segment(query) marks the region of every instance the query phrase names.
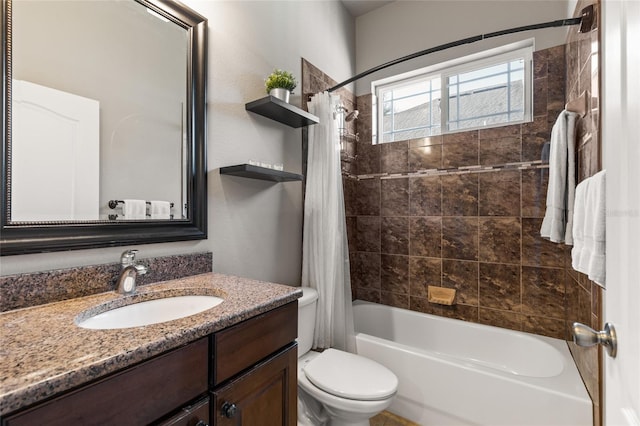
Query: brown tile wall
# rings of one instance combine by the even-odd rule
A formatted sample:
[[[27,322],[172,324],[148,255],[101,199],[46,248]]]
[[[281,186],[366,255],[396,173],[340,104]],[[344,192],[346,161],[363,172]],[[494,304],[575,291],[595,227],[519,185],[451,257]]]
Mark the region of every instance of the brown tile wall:
[[[534,52],[534,121],[529,123],[372,146],[371,95],[355,96],[343,88],[338,92],[349,110],[359,109],[359,119],[349,125],[349,132],[359,132],[359,141],[346,140],[343,158],[343,178],[350,256],[352,291],[354,297],[409,309],[571,340],[569,325],[578,320],[600,330],[602,290],[584,276],[572,270],[569,248],[539,238],[539,229],[544,215],[548,174],[546,169],[512,170],[389,179],[356,179],[353,175],[391,173],[539,160],[542,147],[550,138],[551,129],[566,101],[588,89],[593,99],[590,112],[578,124],[578,182],[601,170],[598,103],[599,83],[597,54],[599,35],[597,30],[587,35],[579,35],[572,31],[565,46]],[[594,403],[594,424],[601,425],[598,349],[577,347],[570,342],[570,348]],[[307,97],[336,84],[334,80],[303,59],[302,66],[303,108]],[[457,305],[450,307],[431,304],[427,299],[428,284],[457,289]],[[581,0],[576,9],[576,17],[587,2]],[[307,131],[303,130],[303,145]]]
[[[602,169],[600,135],[599,92],[600,94],[599,59],[600,31],[596,29],[586,34],[580,34],[576,31],[570,31],[567,40],[567,73],[566,86],[567,100],[575,99],[586,91],[590,96],[588,112],[577,124],[577,166],[577,182],[595,174]],[[566,257],[566,276],[567,329],[576,321],[588,325],[597,330],[601,330],[603,326],[601,311],[602,305],[603,290],[585,275],[572,269],[569,255]],[[583,348],[570,342],[569,347],[594,404],[594,425],[602,425],[601,402],[602,352],[598,347]],[[594,1],[580,0],[577,5],[573,17],[580,16],[581,9]],[[600,14],[600,1],[595,2],[598,19]]]
[[[534,122],[378,145],[371,145],[371,96],[358,96],[357,104],[362,116],[357,128],[361,138],[357,145],[357,172],[361,179],[350,179],[346,199],[351,253],[352,284],[358,298],[414,310],[562,338],[566,338],[565,289],[565,267],[567,248],[539,238],[539,229],[544,215],[548,169],[510,170],[389,178],[361,178],[365,174],[414,172],[423,169],[444,169],[478,165],[498,165],[514,162],[539,160],[543,144],[549,140],[552,125],[565,104],[565,45],[534,53],[535,72],[534,91]],[[430,303],[427,298],[427,285],[457,289],[456,305],[450,307]]]
[[[301,85],[302,95],[301,108],[308,112],[307,103],[311,96],[317,93],[324,91],[338,83],[333,79],[308,61],[302,57],[301,62]],[[342,153],[342,167],[344,172],[350,174],[356,174],[355,154],[356,150],[356,141],[355,137],[357,120],[346,123],[346,135],[342,138],[342,142],[344,149]],[[341,88],[333,93],[338,95],[346,109],[350,112],[356,109],[356,97],[352,92],[345,88]],[[306,172],[307,152],[307,128],[303,128],[303,172]]]

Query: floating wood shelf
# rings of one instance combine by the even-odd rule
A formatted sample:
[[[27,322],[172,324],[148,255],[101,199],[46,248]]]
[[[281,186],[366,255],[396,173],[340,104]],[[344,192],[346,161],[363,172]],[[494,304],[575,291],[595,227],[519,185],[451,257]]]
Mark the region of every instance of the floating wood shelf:
[[[316,124],[319,122],[319,118],[297,107],[272,96],[267,97],[256,100],[245,105],[246,110],[263,116],[295,128]]]
[[[220,168],[220,174],[236,176],[247,178],[277,182],[301,181],[304,177],[299,174],[277,170],[248,164],[242,164],[238,165],[230,166]]]

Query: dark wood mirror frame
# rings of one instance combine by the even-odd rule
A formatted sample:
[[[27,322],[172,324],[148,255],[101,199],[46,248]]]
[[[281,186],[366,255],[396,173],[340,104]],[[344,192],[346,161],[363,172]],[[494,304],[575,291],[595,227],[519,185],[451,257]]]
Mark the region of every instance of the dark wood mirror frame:
[[[117,246],[203,239],[207,238],[206,130],[207,19],[175,0],[134,0],[155,11],[188,31],[187,102],[186,126],[189,156],[187,170],[188,219],[157,221],[148,220],[140,221],[46,222],[13,223],[10,220],[11,124],[10,106],[11,102],[11,0],[2,0],[1,16],[2,76],[1,88],[2,94],[2,167],[0,195],[0,256]]]

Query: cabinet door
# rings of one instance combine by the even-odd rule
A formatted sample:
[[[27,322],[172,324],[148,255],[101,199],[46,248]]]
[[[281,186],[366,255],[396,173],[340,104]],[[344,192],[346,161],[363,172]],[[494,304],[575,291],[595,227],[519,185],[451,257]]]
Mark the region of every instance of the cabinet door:
[[[214,392],[214,426],[295,426],[297,422],[297,345],[294,343],[289,346]]]

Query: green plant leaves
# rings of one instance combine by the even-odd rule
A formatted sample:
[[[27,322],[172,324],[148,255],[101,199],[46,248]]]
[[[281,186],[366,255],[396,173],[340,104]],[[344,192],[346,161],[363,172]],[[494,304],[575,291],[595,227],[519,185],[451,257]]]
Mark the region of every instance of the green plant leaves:
[[[269,93],[271,89],[278,88],[283,88],[288,90],[293,91],[297,85],[297,81],[292,74],[288,72],[283,70],[276,69],[269,75],[265,81],[266,92]]]

